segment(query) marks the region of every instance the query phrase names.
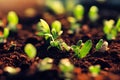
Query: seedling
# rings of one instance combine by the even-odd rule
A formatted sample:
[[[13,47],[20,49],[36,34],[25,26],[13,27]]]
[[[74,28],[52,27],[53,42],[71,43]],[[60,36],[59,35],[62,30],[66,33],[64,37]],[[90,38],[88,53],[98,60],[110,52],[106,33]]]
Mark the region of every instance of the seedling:
[[[89,10],[88,15],[89,19],[93,22],[95,22],[98,18],[99,17],[98,12],[99,10],[97,6],[91,6]]]
[[[53,59],[47,57],[45,58],[38,64],[38,68],[40,71],[44,71],[49,70],[52,68],[53,64]]]
[[[74,65],[70,63],[69,59],[65,58],[66,59],[61,59],[59,65],[59,67],[62,73],[63,73],[62,77],[69,78],[70,78],[72,77],[72,73],[74,69]]]
[[[100,50],[103,44],[103,39],[100,39],[96,45],[96,47],[95,45],[96,51]]]
[[[79,58],[83,58],[88,54],[92,47],[92,41],[91,40],[87,40],[82,46],[82,41],[81,40],[76,44],[78,45],[73,45],[72,48],[75,53],[75,55]]]
[[[75,33],[75,34],[79,33],[80,29],[80,24],[76,22],[78,21],[73,17],[68,17],[68,21],[70,22],[70,29],[68,30],[68,34],[72,34]]]
[[[61,1],[59,0],[51,0],[53,1],[47,0],[46,3],[47,5],[54,13],[59,15],[60,14],[66,13],[65,12],[65,10],[63,5]]]
[[[119,33],[120,31],[120,17],[117,21],[116,26],[116,31],[117,29]]]
[[[115,21],[111,19],[112,20],[105,20],[104,22],[104,26],[103,30],[106,35],[106,38],[109,40],[115,39],[117,35],[118,29],[117,31],[118,27],[117,28],[118,24],[118,22],[116,27],[114,27],[114,25]],[[118,21],[119,23],[119,20]]]
[[[12,31],[16,31],[17,29],[17,27],[16,27],[19,21],[17,14],[13,11],[10,11],[8,14],[7,18],[8,22],[8,28]]]
[[[9,29],[8,28],[4,28],[3,34],[1,31],[0,39],[0,43],[5,43],[7,38],[8,38],[9,34]]]
[[[61,50],[65,49],[68,50],[66,46],[68,45],[62,40],[58,39],[63,32],[61,29],[61,23],[58,21],[54,21],[51,26],[53,28],[50,30],[49,26],[46,21],[45,21],[42,19],[41,18],[39,23],[37,23],[41,26],[39,26],[39,30],[38,35],[41,36],[45,37],[46,40],[51,40],[49,41],[50,43],[50,47],[49,45],[48,49],[51,47],[56,47]],[[66,44],[66,45],[65,46],[65,44]]]
[[[84,11],[85,13],[84,8],[83,6],[79,4],[80,5],[75,6],[74,11],[73,9],[73,14],[76,19],[78,20],[82,20],[84,15]]]
[[[99,65],[94,65],[96,66],[91,66],[89,67],[89,71],[90,71],[93,77],[95,77],[100,73],[101,69],[100,70],[101,66]]]
[[[8,66],[4,68],[4,71],[8,72],[9,74],[14,75],[20,72],[20,68],[16,68]]]
[[[36,56],[37,52],[36,48],[30,43],[29,43],[25,45],[24,50],[28,57],[32,59],[33,58]]]

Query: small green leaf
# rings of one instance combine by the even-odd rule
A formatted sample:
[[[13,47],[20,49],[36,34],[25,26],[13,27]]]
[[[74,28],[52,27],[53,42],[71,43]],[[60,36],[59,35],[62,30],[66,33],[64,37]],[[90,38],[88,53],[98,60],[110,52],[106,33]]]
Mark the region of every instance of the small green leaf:
[[[103,39],[100,39],[96,45],[95,49],[96,47],[96,51],[97,51],[102,47],[103,43]]]
[[[14,11],[10,11],[8,14],[7,19],[8,19],[8,23],[13,25],[17,25],[19,20],[17,15]]]
[[[74,8],[73,13],[74,15],[77,20],[82,20],[84,13],[84,7],[82,5],[78,5]]]
[[[118,30],[119,33],[120,31],[120,17],[117,21],[116,26],[117,31]]]
[[[34,58],[36,56],[37,52],[36,48],[30,43],[29,43],[25,45],[24,50],[28,57],[30,58]]]
[[[97,6],[91,6],[88,13],[89,19],[92,21],[96,21],[98,18],[98,10],[99,10]]]
[[[79,40],[76,45],[80,47],[82,43],[82,40]]]
[[[94,66],[90,66],[89,69],[90,73],[91,72],[94,77],[98,75],[100,73],[101,69],[100,70],[100,65],[96,65]]]
[[[9,36],[9,29],[8,28],[4,28],[3,34],[5,39],[6,38]]]
[[[56,20],[56,21],[53,22],[51,26],[53,30],[54,28],[58,34],[61,30],[61,22],[60,22]]]
[[[89,40],[87,41],[86,41],[80,50],[80,55],[79,56],[80,58],[84,58],[89,52],[92,47],[92,42],[93,41]]]
[[[40,18],[40,22],[41,26],[40,24],[41,28],[41,32],[42,31],[45,33],[50,33],[50,29],[49,26],[45,20],[41,19]]]

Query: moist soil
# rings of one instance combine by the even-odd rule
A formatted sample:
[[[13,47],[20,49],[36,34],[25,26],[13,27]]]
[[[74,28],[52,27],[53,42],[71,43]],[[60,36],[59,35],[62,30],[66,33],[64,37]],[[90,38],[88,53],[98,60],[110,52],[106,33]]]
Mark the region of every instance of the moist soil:
[[[6,43],[1,43],[0,46],[0,80],[66,80],[58,75],[60,74],[60,70],[58,67],[59,61],[64,58],[68,58],[73,65],[74,63],[75,68],[73,72],[74,76],[74,79],[71,80],[120,80],[120,33],[118,35],[116,39],[108,41],[109,43],[109,50],[105,52],[96,52],[94,48],[96,43],[98,42],[98,40],[102,38],[102,39],[106,40],[105,36],[102,30],[102,22],[103,18],[108,18],[108,15],[106,14],[102,16],[99,20],[94,23],[90,22],[88,18],[86,16],[85,19],[81,22],[82,21],[77,22],[80,23],[82,25],[79,33],[75,34],[68,34],[67,32],[70,27],[70,23],[67,20],[67,16],[65,15],[54,15],[47,13],[45,13],[39,17],[44,19],[50,24],[56,19],[61,21],[63,26],[62,28],[64,32],[61,37],[68,45],[72,45],[76,43],[78,40],[82,39],[84,43],[86,40],[91,39],[93,43],[93,46],[91,50],[87,56],[85,58],[81,59],[80,59],[75,56],[73,51],[71,49],[69,52],[63,51],[60,50],[54,47],[53,47],[48,50],[47,49],[48,46],[44,38],[36,35],[36,29],[35,31],[36,22],[38,22],[38,16],[37,19],[33,23],[30,21],[26,24],[24,21],[20,20],[20,21],[22,24],[22,29],[18,29],[18,31],[13,33],[14,32],[11,32],[9,38],[8,38]],[[51,70],[44,71],[40,71],[37,69],[37,65],[44,57],[49,57],[54,59],[53,66]],[[32,43],[37,49],[37,56],[33,59],[29,59],[26,55],[24,51],[24,45],[28,43]],[[88,70],[88,67],[92,65],[97,65],[98,63],[101,67],[101,71],[99,75],[95,77],[94,78]],[[4,68],[7,66],[17,67],[21,69],[21,70],[18,74],[14,75],[12,75],[4,71]],[[13,44],[15,44],[14,46],[10,46]],[[46,16],[47,14],[47,18]]]

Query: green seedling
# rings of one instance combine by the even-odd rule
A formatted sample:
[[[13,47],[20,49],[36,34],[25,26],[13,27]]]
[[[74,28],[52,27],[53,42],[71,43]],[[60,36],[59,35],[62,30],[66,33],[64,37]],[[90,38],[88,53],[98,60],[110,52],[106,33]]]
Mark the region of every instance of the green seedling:
[[[75,6],[74,11],[73,9],[73,14],[76,19],[78,20],[82,20],[84,15],[84,11],[85,13],[84,8],[83,6],[79,4],[80,5]]]
[[[40,71],[44,71],[49,70],[52,68],[53,64],[53,59],[47,57],[45,58],[38,64],[38,68]]]
[[[104,41],[100,49],[99,50],[100,52],[104,52],[110,49],[108,47],[108,42],[106,41]]]
[[[62,0],[47,0],[46,3],[46,4],[54,13],[59,15],[60,14],[66,13],[65,12],[65,10],[63,5],[61,1]]]
[[[49,41],[50,43],[50,47],[49,45],[48,49],[51,47],[55,47],[61,50],[67,49],[66,50],[68,51],[67,45],[63,40],[59,39],[58,39],[63,32],[61,29],[61,23],[58,21],[54,21],[51,26],[51,31],[49,27],[49,26],[46,21],[45,21],[42,19],[39,20],[41,21],[37,24],[40,25],[39,28],[39,30],[38,35],[41,36],[45,37],[46,40],[51,40]],[[66,44],[66,45],[65,46],[65,44]]]
[[[79,33],[80,29],[80,24],[76,22],[78,21],[73,17],[68,17],[68,21],[70,22],[70,29],[68,30],[68,34],[72,34],[75,33],[75,34]]]
[[[80,41],[76,44],[78,45],[73,45],[72,48],[75,53],[75,55],[79,58],[83,58],[88,54],[92,47],[92,41],[91,40],[87,40],[84,44],[82,44],[82,40],[78,40]]]
[[[115,39],[117,35],[118,31],[118,27],[117,26],[119,26],[118,22],[116,25],[118,25],[115,27],[114,25],[115,21],[111,19],[112,20],[106,20],[104,21],[104,25],[103,30],[105,34],[107,39],[110,40]],[[118,21],[119,23],[119,20]]]
[[[4,71],[9,73],[9,74],[13,75],[17,74],[21,71],[20,68],[16,68],[8,66],[4,68]]]
[[[16,27],[19,21],[17,14],[13,11],[10,11],[7,16],[8,24],[8,28],[12,31],[16,31],[17,29],[17,27]]]
[[[0,35],[0,43],[5,43],[9,35],[9,29],[8,28],[4,28],[3,32],[4,33]]]
[[[89,10],[88,15],[89,19],[93,22],[95,22],[98,18],[99,17],[98,12],[99,10],[97,6],[91,6]]]
[[[100,39],[96,45],[95,47],[96,51],[100,50],[103,44],[103,39]]]
[[[120,17],[117,21],[116,26],[115,24],[116,27],[116,31],[117,29],[119,33],[120,31]]]
[[[28,57],[32,59],[33,58],[36,56],[37,52],[36,48],[30,43],[29,43],[25,45],[24,50]]]
[[[101,66],[99,65],[94,65],[96,66],[91,66],[89,67],[89,71],[90,71],[93,77],[95,77],[100,73],[101,69],[100,70]]]
[[[74,69],[74,65],[70,63],[69,59],[65,58],[66,59],[61,59],[59,65],[59,67],[61,71],[63,74],[63,75],[60,76],[67,78],[65,79],[69,78],[72,78],[73,77],[72,73]]]

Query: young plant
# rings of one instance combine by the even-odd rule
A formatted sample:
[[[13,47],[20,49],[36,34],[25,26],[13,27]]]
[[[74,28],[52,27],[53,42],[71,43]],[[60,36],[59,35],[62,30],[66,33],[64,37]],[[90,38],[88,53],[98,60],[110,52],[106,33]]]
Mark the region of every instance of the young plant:
[[[117,21],[116,26],[115,24],[116,27],[116,31],[117,29],[119,33],[120,31],[120,17]]]
[[[46,3],[46,4],[48,7],[49,8],[56,14],[59,14],[57,15],[65,13],[65,10],[63,5],[61,1],[62,0],[47,0]]]
[[[37,52],[36,48],[30,43],[29,43],[25,45],[24,50],[27,55],[30,59],[34,58],[36,56]]]
[[[99,10],[97,6],[91,6],[89,10],[88,15],[89,19],[93,22],[95,22],[98,18],[99,17],[98,12]]]
[[[95,47],[96,51],[100,50],[103,44],[103,39],[100,39],[96,45]]]
[[[69,59],[65,58],[66,59],[61,59],[59,65],[59,67],[62,73],[63,73],[62,77],[68,78],[72,78],[72,76],[73,78],[72,73],[74,69],[74,65],[70,63]]]
[[[75,53],[75,54],[78,58],[82,58],[86,57],[87,53],[88,54],[92,47],[92,41],[91,40],[87,40],[82,46],[82,40],[79,40],[77,44],[78,45],[73,45],[72,48]]]
[[[109,49],[108,46],[108,42],[107,41],[103,41],[103,39],[100,39],[98,43],[97,43],[95,48],[96,50],[97,51],[104,52],[108,50]]]
[[[52,68],[53,64],[53,59],[47,57],[45,58],[38,64],[38,68],[40,71],[44,71],[49,70]]]
[[[84,11],[85,13],[84,8],[83,6],[79,4],[80,5],[75,6],[74,11],[73,9],[73,14],[77,21],[78,20],[82,20],[84,15]]]
[[[101,69],[100,70],[101,66],[99,65],[97,65],[93,66],[93,65],[89,67],[89,71],[90,71],[93,77],[95,77],[100,73]]]
[[[8,28],[4,28],[3,33],[1,31],[0,39],[0,43],[5,43],[9,35],[9,29]]]
[[[68,30],[68,34],[74,34],[72,33],[78,34],[80,30],[80,24],[76,22],[78,21],[73,17],[68,17],[68,21],[70,22],[70,29]]]
[[[104,25],[103,30],[105,34],[107,39],[110,40],[115,39],[117,35],[118,30],[117,30],[115,26],[114,28],[114,25],[115,21],[111,19],[112,20],[106,20],[104,21]]]
[[[7,16],[8,23],[8,27],[10,30],[15,32],[17,29],[17,25],[19,21],[17,14],[13,11],[10,11]]]
[[[39,30],[38,35],[41,36],[45,37],[46,40],[51,40],[49,41],[50,43],[50,47],[49,45],[48,49],[51,47],[55,47],[61,50],[65,49],[68,50],[70,50],[66,47],[67,45],[63,40],[59,39],[58,39],[63,32],[61,29],[61,23],[58,21],[54,21],[51,26],[51,31],[49,27],[49,26],[46,21],[45,21],[42,19],[41,18],[39,23],[37,23],[41,26],[39,26]],[[66,44],[66,45],[65,46],[65,44]]]

